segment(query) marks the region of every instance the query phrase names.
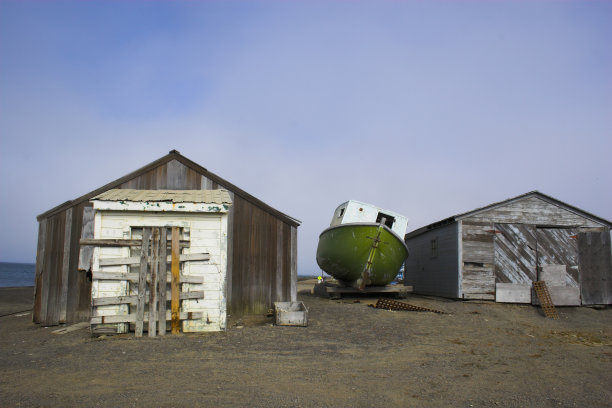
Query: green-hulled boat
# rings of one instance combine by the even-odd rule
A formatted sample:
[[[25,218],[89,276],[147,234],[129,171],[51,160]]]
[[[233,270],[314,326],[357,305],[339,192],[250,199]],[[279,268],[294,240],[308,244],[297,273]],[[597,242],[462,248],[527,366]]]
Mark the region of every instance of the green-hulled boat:
[[[408,254],[408,249],[402,238],[408,222],[407,218],[391,211],[382,210],[374,206],[356,201],[348,201],[337,208],[330,227],[323,231],[320,235],[317,251],[317,263],[322,270],[345,284],[362,290],[367,286],[383,286],[389,284],[397,275]]]

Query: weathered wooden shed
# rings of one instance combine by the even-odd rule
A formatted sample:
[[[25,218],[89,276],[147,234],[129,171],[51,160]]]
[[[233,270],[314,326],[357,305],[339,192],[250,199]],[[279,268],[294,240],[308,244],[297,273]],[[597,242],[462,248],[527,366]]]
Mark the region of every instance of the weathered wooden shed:
[[[412,285],[415,293],[463,299],[483,299],[514,303],[537,303],[536,298],[532,292],[532,282],[539,280],[547,282],[553,302],[558,305],[575,305],[612,304],[612,260],[610,240],[611,222],[534,190],[520,196],[450,217],[406,234],[405,240],[410,250],[410,256],[406,262],[405,285]]]
[[[112,189],[165,190],[199,190],[226,189],[231,197],[232,205],[228,211],[227,252],[227,305],[229,313],[238,314],[260,312],[272,307],[274,301],[295,301],[297,277],[297,229],[301,222],[277,210],[224,179],[185,157],[175,150],[139,169],[71,201],[66,202],[37,216],[39,224],[33,316],[33,321],[44,325],[88,321],[91,314],[91,275],[78,269],[81,237],[91,233],[93,213],[91,198]]]

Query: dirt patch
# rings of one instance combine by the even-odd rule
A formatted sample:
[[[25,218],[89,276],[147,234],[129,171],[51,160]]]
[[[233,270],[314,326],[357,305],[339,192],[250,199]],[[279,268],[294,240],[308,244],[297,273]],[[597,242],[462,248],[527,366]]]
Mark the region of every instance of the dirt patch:
[[[479,302],[456,302],[443,299],[409,296],[408,303],[446,312],[442,315],[427,312],[389,311],[369,307],[377,298],[347,298],[332,300],[315,297],[302,288],[298,296],[309,309],[309,327],[277,327],[270,316],[232,317],[227,332],[135,339],[130,335],[93,338],[86,329],[61,335],[50,334],[55,328],[44,328],[31,323],[31,316],[10,315],[0,318],[0,406],[116,406],[315,407],[604,407],[612,405],[612,309],[562,308],[559,320],[545,319],[537,307]]]
[[[16,287],[14,288],[11,287],[7,288],[0,288],[0,317],[3,316],[32,310],[34,287]]]

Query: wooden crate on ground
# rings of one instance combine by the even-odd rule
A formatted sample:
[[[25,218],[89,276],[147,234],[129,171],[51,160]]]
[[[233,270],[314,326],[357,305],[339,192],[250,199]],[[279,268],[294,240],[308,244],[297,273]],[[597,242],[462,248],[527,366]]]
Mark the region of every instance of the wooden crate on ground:
[[[281,326],[308,326],[308,310],[302,301],[297,301],[295,302],[274,302],[275,314],[275,324]]]

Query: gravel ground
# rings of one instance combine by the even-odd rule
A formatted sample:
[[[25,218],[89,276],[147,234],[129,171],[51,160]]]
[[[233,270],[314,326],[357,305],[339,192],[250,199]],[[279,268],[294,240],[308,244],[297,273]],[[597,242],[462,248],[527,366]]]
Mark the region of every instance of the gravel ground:
[[[299,288],[299,297],[309,309],[309,327],[273,327],[271,317],[259,316],[233,318],[227,332],[136,339],[129,335],[95,338],[85,329],[61,335],[50,333],[57,328],[45,328],[31,323],[31,315],[22,313],[0,316],[0,406],[185,407],[201,406],[218,407],[612,407],[612,309],[562,308],[559,321],[544,318],[540,309],[525,305],[511,305],[411,296],[405,302],[446,312],[442,314],[423,312],[394,312],[367,307],[377,298],[355,297],[332,300],[314,297],[303,284]],[[32,299],[30,288],[0,290],[0,310],[21,309],[18,299]]]

